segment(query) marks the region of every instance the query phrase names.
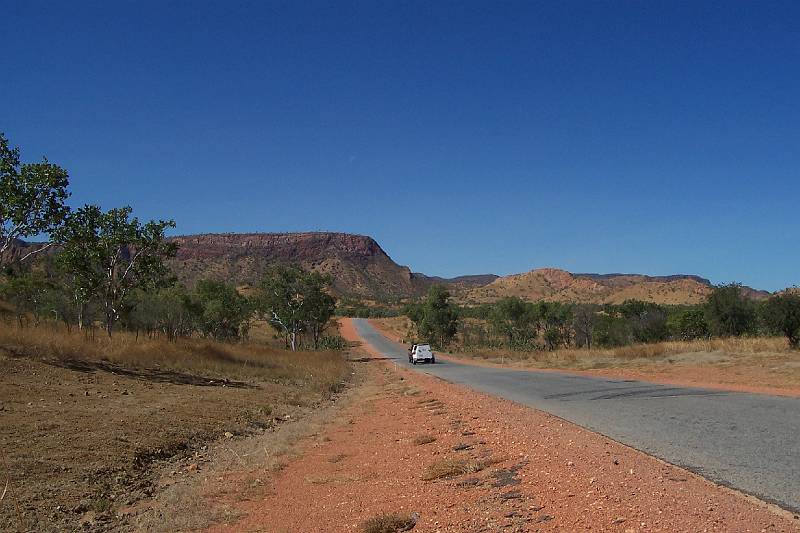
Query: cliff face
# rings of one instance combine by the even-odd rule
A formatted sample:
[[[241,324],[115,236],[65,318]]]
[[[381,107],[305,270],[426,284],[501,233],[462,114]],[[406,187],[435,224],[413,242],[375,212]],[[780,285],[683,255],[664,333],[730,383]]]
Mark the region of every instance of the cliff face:
[[[305,233],[210,234],[174,237],[170,239],[179,245],[178,255],[172,262],[173,269],[182,281],[191,284],[202,278],[217,278],[240,284],[256,283],[270,264],[290,264],[332,275],[335,289],[339,294],[375,298],[390,296],[411,296],[419,293],[423,284],[416,281],[408,268],[395,263],[372,237],[340,233]]]
[[[445,284],[450,288],[457,300],[466,303],[491,302],[506,296],[516,296],[529,301],[539,300],[584,303],[620,303],[629,298],[665,304],[694,304],[703,302],[713,288],[707,279],[692,275],[650,276],[634,274],[575,274],[559,269],[545,268],[508,276],[478,275],[447,279],[415,273],[393,261],[373,238],[367,236],[326,232],[300,233],[204,234],[169,238],[179,245],[177,256],[170,261],[170,267],[179,280],[191,286],[198,280],[205,278],[218,279],[241,286],[256,284],[269,266],[275,264],[296,265],[302,268],[331,274],[334,280],[334,290],[341,296],[352,296],[375,300],[420,296],[433,284]],[[43,244],[15,241],[12,247],[3,254],[3,262],[15,260]],[[768,297],[770,293],[743,287],[745,294],[756,300]],[[58,247],[53,247],[33,259],[33,264],[42,264],[43,259],[57,252]]]

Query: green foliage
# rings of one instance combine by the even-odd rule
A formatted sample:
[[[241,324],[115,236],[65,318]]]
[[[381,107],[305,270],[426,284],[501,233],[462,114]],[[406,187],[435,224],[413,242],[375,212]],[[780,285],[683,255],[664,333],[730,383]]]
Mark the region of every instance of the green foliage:
[[[680,340],[687,341],[709,337],[709,327],[706,318],[705,310],[701,305],[681,309],[671,315],[668,319],[668,326],[673,338]]]
[[[598,315],[594,329],[594,341],[597,346],[606,348],[622,346],[630,344],[630,328],[625,318],[616,313],[610,313],[607,311]]]
[[[246,335],[249,320],[252,315],[252,307],[246,298],[238,293],[234,287],[223,282],[211,280],[202,280],[197,283],[194,296],[197,305],[198,329],[204,336],[211,337],[217,340],[236,340]]]
[[[319,340],[317,349],[328,350],[342,351],[346,349],[348,345],[346,340],[342,337],[338,335],[332,336],[322,336]]]
[[[273,327],[284,335],[292,350],[296,350],[298,346],[298,336],[305,332],[311,335],[315,347],[318,347],[322,335],[335,311],[336,300],[328,292],[332,282],[330,276],[314,272],[306,272],[298,268],[278,265],[268,270],[259,286],[254,300],[255,308]]]
[[[760,314],[770,333],[782,335],[786,336],[792,348],[800,348],[800,295],[791,293],[786,293],[773,296],[763,303],[760,309]]]
[[[18,319],[22,322],[26,313],[32,314],[37,322],[46,309],[48,294],[54,289],[42,272],[24,272],[10,278],[0,287],[0,295],[17,309]]]
[[[19,148],[10,148],[8,139],[0,132],[0,255],[10,247],[14,240],[51,232],[61,224],[68,212],[65,202],[69,195],[67,188],[69,180],[67,171],[43,159],[41,163],[20,164]],[[33,253],[43,248],[36,248]]]
[[[755,332],[756,326],[756,310],[755,305],[743,292],[741,284],[732,283],[727,285],[716,286],[708,298],[705,308],[705,315],[710,331],[713,335],[722,337],[737,336]]]
[[[634,300],[627,300],[619,306],[619,311],[623,317],[627,319],[632,342],[639,343],[652,343],[664,341],[669,338],[669,329],[667,325],[667,313],[663,306],[653,303]]]
[[[574,332],[574,342],[577,347],[591,348],[594,340],[594,331],[597,321],[597,311],[594,305],[577,305],[573,312],[572,328]]]
[[[200,326],[200,320],[204,318],[202,305],[194,295],[189,293],[184,286],[176,284],[172,286],[151,291],[137,290],[132,295],[131,310],[124,316],[124,325],[129,329],[137,331],[142,330],[151,336],[158,331],[174,342],[178,337],[190,337]]]
[[[381,318],[394,317],[400,314],[399,310],[378,306],[369,306],[359,302],[348,305],[340,305],[336,310],[336,315],[341,316],[359,318]]]
[[[71,289],[79,305],[84,305],[92,298],[97,297],[104,307],[106,329],[110,337],[114,325],[124,310],[131,291],[137,289],[154,289],[166,283],[168,271],[163,259],[175,255],[176,246],[166,241],[165,230],[176,226],[173,220],[150,221],[143,224],[135,217],[131,218],[131,207],[125,207],[104,212],[97,206],[87,205],[70,214],[63,225],[54,231],[53,236],[63,246],[58,258],[68,278]]]
[[[540,302],[535,304],[533,312],[536,319],[538,332],[541,332],[542,337],[548,350],[554,350],[560,346],[567,347],[570,345],[572,338],[572,331],[571,326],[573,319],[573,309],[571,305],[554,302]]]
[[[411,305],[406,307],[406,313],[415,325],[420,338],[439,348],[447,347],[453,339],[458,329],[459,318],[456,306],[449,301],[450,294],[444,286],[435,285],[430,288],[424,301],[420,304]]]
[[[507,348],[525,347],[536,337],[534,326],[536,319],[536,309],[519,298],[510,297],[501,299],[493,305],[488,315],[488,319],[492,329],[495,333],[505,339]]]

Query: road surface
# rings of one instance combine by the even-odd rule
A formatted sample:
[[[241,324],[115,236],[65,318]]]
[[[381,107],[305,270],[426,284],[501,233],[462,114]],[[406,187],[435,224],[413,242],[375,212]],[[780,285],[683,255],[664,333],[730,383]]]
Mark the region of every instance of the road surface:
[[[564,373],[527,371],[487,367],[438,360],[435,365],[409,365],[406,347],[385,338],[364,319],[353,319],[356,331],[383,355],[401,365],[547,412],[704,476],[718,483],[743,491],[796,513],[800,513],[800,399],[663,385],[640,381],[581,376]]]

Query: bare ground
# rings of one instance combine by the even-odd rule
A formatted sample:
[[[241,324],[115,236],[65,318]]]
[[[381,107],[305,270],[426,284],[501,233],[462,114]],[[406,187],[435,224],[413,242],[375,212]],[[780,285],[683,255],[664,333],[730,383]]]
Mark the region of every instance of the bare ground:
[[[225,360],[228,348],[203,345],[217,359],[191,359],[192,344],[171,355],[181,361],[179,369],[134,365],[135,357],[115,352],[115,361],[94,358],[72,359],[72,352],[81,350],[81,343],[56,335],[39,345],[19,344],[21,336],[5,331],[0,351],[0,460],[0,531],[130,530],[135,528],[177,530],[164,525],[175,519],[168,508],[179,499],[163,500],[168,488],[180,481],[203,476],[211,462],[236,457],[238,443],[282,433],[281,429],[309,416],[336,398],[332,385],[350,375],[346,364],[328,365],[325,358],[342,358],[339,354],[295,356],[303,365],[290,368],[263,352],[259,360]],[[199,526],[216,517],[210,510],[198,508],[177,522]],[[69,346],[70,354],[47,358],[45,354],[58,343]],[[298,378],[315,370],[328,373],[326,386],[315,380]],[[143,353],[143,344],[136,344],[137,353],[148,363],[159,360],[159,353]],[[226,368],[243,377],[230,380]],[[163,350],[178,350],[175,346],[165,344]],[[233,349],[247,353],[245,345]]]
[[[361,401],[350,404],[338,422],[302,444],[302,454],[270,477],[270,481],[243,495],[236,492],[229,494],[224,504],[240,511],[210,531],[330,532],[375,531],[384,524],[414,524],[414,531],[433,532],[535,531],[604,530],[630,533],[644,531],[800,531],[800,521],[786,512],[714,484],[698,476],[546,414],[444,382],[430,376],[393,368],[367,347],[361,359],[371,378],[361,390]],[[235,486],[251,486],[250,479],[265,474],[251,468],[221,478],[235,481]],[[353,329],[344,327],[344,335],[354,336]]]

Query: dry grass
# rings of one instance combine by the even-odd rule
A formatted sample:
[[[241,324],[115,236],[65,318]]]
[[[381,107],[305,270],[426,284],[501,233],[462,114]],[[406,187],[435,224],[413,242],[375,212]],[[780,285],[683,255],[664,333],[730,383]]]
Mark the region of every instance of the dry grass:
[[[21,328],[12,323],[0,323],[0,348],[14,355],[43,360],[90,362],[104,361],[130,368],[155,368],[181,372],[198,373],[220,379],[265,380],[279,380],[283,382],[304,382],[316,389],[337,390],[348,367],[343,355],[335,352],[292,352],[256,343],[229,344],[197,339],[182,339],[172,343],[162,339],[146,339],[121,330],[110,339],[100,333],[93,341],[74,329],[70,332],[53,324]]]
[[[394,317],[370,319],[370,322],[386,335],[396,340],[402,340],[406,342],[412,342],[413,333],[414,329],[411,320],[402,314],[401,316]]]
[[[462,356],[515,363],[544,368],[570,368],[585,369],[637,365],[644,363],[671,363],[670,356],[699,354],[694,358],[698,363],[703,361],[701,354],[722,354],[735,358],[746,358],[752,356],[786,355],[791,356],[798,353],[791,351],[785,338],[735,338],[686,341],[673,341],[649,344],[640,344],[608,349],[561,349],[550,352],[544,351],[510,351],[499,349],[478,349],[460,352]]]
[[[500,461],[490,459],[486,460],[464,459],[445,459],[433,463],[428,466],[422,477],[423,480],[430,481],[440,479],[448,479],[462,475],[478,472]]]
[[[365,533],[395,533],[408,531],[414,528],[416,524],[416,520],[413,516],[407,515],[402,515],[395,513],[373,517],[362,524],[362,531]]]
[[[161,339],[149,340],[120,331],[112,340],[100,335],[94,341],[50,324],[25,328],[0,321],[0,407],[3,417],[3,451],[9,462],[0,475],[10,477],[10,490],[0,505],[0,530],[69,531],[80,529],[78,522],[87,510],[96,512],[98,521],[91,529],[120,529],[132,519],[116,514],[127,503],[153,498],[165,462],[177,462],[170,470],[183,471],[176,479],[205,478],[212,458],[222,471],[227,460],[234,469],[246,468],[253,458],[278,458],[283,448],[309,429],[303,420],[315,413],[322,412],[352,372],[344,354],[336,352],[294,353],[254,343],[232,345],[200,340],[183,340],[173,343]],[[169,531],[193,529],[218,516],[201,505],[186,513],[159,513],[140,530]],[[163,527],[167,518],[190,521],[191,527]],[[182,498],[177,484],[166,492],[158,492],[158,498]],[[13,496],[26,511],[20,519],[8,504]],[[195,464],[194,473],[184,469],[190,462]],[[5,480],[0,476],[0,494]],[[176,509],[172,501],[165,509]]]
[[[416,437],[413,441],[415,445],[424,445],[436,441],[436,437],[429,435],[425,434],[427,435],[421,435]]]

